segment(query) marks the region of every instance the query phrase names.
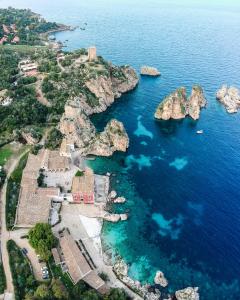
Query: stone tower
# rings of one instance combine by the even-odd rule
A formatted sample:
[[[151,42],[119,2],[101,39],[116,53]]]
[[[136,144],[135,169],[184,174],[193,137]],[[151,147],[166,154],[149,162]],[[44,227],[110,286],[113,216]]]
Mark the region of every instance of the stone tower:
[[[90,47],[88,50],[88,59],[90,62],[93,61],[97,60],[97,52],[96,47]]]

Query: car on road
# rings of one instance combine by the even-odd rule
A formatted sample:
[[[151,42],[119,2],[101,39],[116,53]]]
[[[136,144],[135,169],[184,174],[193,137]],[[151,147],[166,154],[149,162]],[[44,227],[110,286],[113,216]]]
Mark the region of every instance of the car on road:
[[[24,255],[27,255],[28,251],[26,248],[22,248],[21,250]]]

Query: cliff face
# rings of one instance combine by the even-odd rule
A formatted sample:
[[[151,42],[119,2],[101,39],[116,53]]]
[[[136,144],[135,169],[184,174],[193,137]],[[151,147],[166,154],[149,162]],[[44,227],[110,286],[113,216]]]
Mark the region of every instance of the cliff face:
[[[72,64],[69,68],[65,70],[69,74],[74,74],[72,81],[76,82],[81,87],[78,93],[72,96],[72,100],[68,101],[65,106],[65,111],[60,121],[59,129],[66,139],[74,144],[80,151],[84,155],[92,154],[102,156],[108,156],[112,155],[114,151],[126,151],[129,144],[129,139],[122,123],[115,120],[109,122],[103,132],[98,133],[89,118],[90,114],[104,112],[113,102],[123,94],[135,88],[139,80],[135,70],[128,66],[123,66],[119,67],[105,61],[99,57],[96,61],[90,63],[84,60]],[[70,79],[66,82],[71,86]],[[78,82],[75,78],[82,79]]]
[[[80,100],[85,111],[89,115],[95,113],[99,113],[104,111],[113,103],[115,99],[120,97],[122,94],[132,90],[137,86],[139,80],[135,70],[128,66],[118,67],[114,66],[110,67],[109,76],[104,75],[97,76],[86,81],[85,85],[90,92],[98,99],[98,104],[93,107],[89,106],[84,95],[80,96]]]
[[[66,104],[65,108],[65,112],[62,117],[59,124],[59,129],[65,138],[72,141],[79,149],[82,154],[85,155],[91,154],[101,156],[110,156],[116,151],[126,151],[129,145],[129,139],[124,127],[122,123],[114,119],[109,122],[102,133],[97,133],[95,128],[89,118],[86,114],[82,109],[79,102],[70,101]]]
[[[204,96],[202,88],[198,86],[194,86],[192,89],[191,96],[187,98],[186,88],[182,87],[178,89],[163,100],[159,105],[155,113],[155,118],[164,120],[175,119],[181,119],[189,116],[195,120],[199,119],[200,113],[201,108],[205,107],[207,102]]]
[[[228,113],[236,113],[238,110],[240,106],[240,90],[234,87],[228,87],[227,85],[223,85],[218,91],[216,95],[216,97],[225,107]]]
[[[99,134],[97,134],[95,138],[91,144],[89,146],[86,151],[87,154],[91,154],[99,156],[110,156],[116,151],[121,151],[125,152],[127,149],[129,145],[129,139],[124,127],[122,123],[114,119],[113,118],[107,125],[104,130],[104,131]]]

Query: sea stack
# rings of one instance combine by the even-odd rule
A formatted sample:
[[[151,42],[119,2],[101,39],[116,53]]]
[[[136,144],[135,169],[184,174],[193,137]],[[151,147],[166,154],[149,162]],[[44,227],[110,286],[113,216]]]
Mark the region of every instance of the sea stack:
[[[182,119],[188,116],[195,120],[199,119],[200,115],[201,108],[205,107],[207,103],[204,95],[203,90],[199,85],[193,86],[191,94],[188,99],[187,96],[186,88],[184,87],[179,88],[164,99],[158,106],[154,116],[157,119],[167,120],[172,119]]]
[[[217,100],[219,100],[225,107],[228,113],[232,114],[237,112],[240,106],[240,91],[238,88],[234,87],[229,87],[226,85],[224,85],[217,91],[216,96]]]
[[[152,67],[148,66],[145,66],[141,67],[141,75],[150,76],[159,76],[162,74],[157,70],[159,69]]]

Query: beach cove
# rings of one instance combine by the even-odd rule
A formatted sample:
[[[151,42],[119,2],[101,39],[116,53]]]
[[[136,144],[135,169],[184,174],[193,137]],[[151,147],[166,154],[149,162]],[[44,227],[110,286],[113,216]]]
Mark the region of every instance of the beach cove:
[[[237,3],[233,1],[232,5],[212,3],[193,4],[186,0],[181,6],[176,1],[169,4],[160,1],[151,1],[147,4],[132,1],[116,2],[113,6],[107,1],[95,1],[87,4],[61,1],[58,5],[44,1],[45,7],[29,1],[2,1],[3,5],[28,7],[40,13],[46,18],[73,26],[81,26],[84,22],[88,24],[85,31],[78,29],[73,32],[56,33],[56,38],[64,42],[69,50],[96,45],[99,54],[117,64],[129,64],[138,70],[144,64],[156,66],[163,76],[156,78],[142,78],[137,89],[118,100],[106,112],[91,118],[100,131],[112,117],[116,118],[123,122],[130,139],[130,147],[126,154],[115,153],[113,157],[89,162],[96,173],[105,174],[109,172],[116,175],[111,180],[112,188],[128,200],[124,205],[115,205],[114,210],[120,212],[129,210],[130,216],[129,221],[116,224],[104,224],[103,243],[107,252],[114,252],[121,255],[129,265],[130,277],[143,282],[152,282],[157,269],[163,271],[169,282],[169,292],[189,286],[199,286],[201,299],[235,299],[239,296],[240,259],[239,246],[240,213],[238,184],[240,160],[239,129],[240,114],[228,115],[225,110],[215,99],[215,93],[223,83],[239,86],[240,67],[239,63],[239,8]],[[152,118],[159,101],[180,86],[185,86],[189,89],[196,83],[203,87],[208,101],[207,109],[203,111],[198,122],[187,119],[181,121],[157,122]],[[204,130],[204,135],[196,135],[196,130]]]

